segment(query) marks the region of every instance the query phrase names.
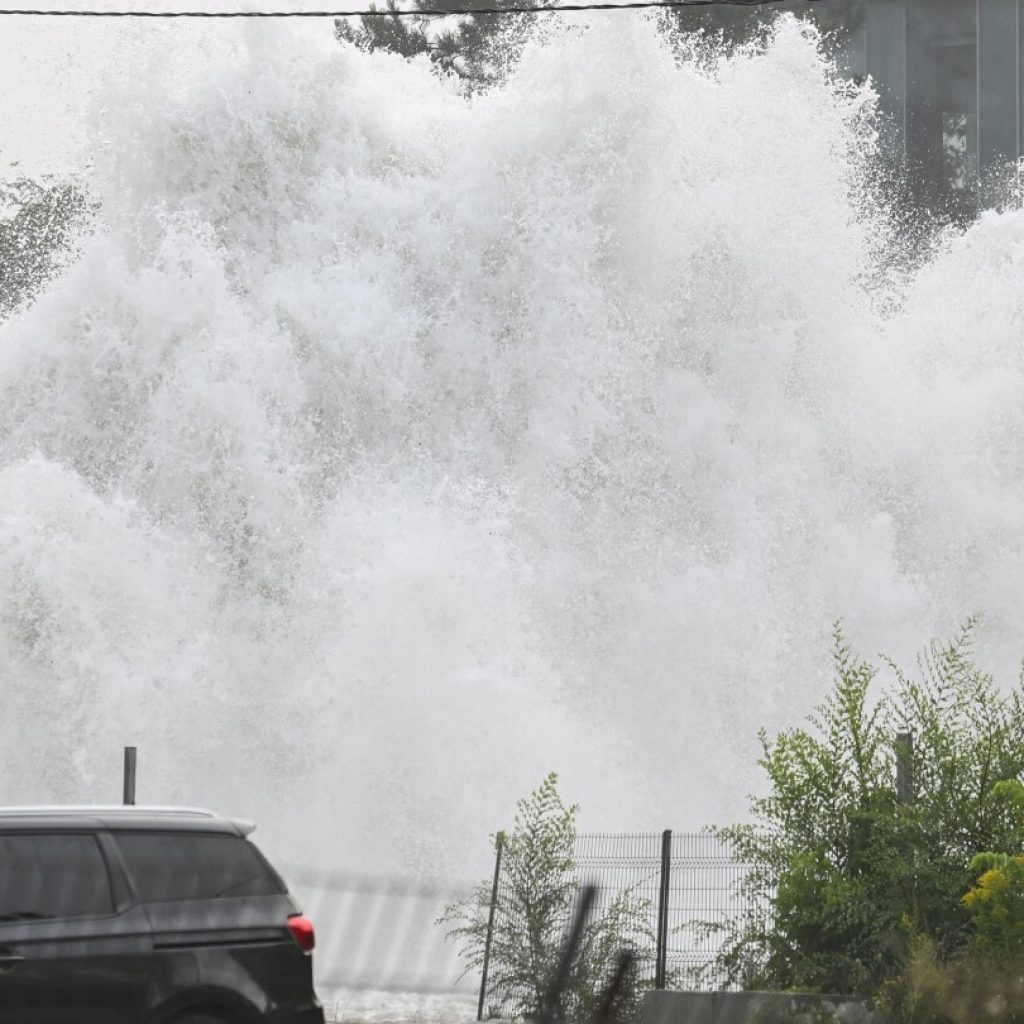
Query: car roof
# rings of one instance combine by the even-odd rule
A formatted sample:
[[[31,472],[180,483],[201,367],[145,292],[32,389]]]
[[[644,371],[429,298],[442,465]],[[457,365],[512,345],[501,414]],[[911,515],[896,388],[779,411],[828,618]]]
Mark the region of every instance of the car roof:
[[[78,806],[40,806],[0,807],[0,831],[37,829],[41,827],[67,829],[86,829],[100,827],[113,830],[140,830],[224,832],[248,836],[256,826],[250,821],[223,817],[209,810],[187,807],[103,805],[82,805]]]

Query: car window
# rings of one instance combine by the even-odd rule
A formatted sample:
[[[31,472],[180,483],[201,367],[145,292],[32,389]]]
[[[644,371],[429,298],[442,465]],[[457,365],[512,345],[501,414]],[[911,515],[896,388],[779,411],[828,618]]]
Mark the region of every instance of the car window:
[[[277,894],[283,891],[279,882],[250,843],[240,837],[221,834],[122,832],[116,837],[139,899],[144,902],[157,902]]]
[[[113,900],[106,862],[95,837],[88,834],[0,834],[0,923],[28,920],[103,915],[113,912]]]

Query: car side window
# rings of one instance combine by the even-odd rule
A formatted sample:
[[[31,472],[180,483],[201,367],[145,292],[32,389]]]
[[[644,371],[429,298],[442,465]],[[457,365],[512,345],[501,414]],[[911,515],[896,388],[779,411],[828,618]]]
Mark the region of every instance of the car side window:
[[[116,839],[134,884],[136,894],[142,902],[159,902],[279,894],[283,891],[279,882],[250,843],[240,837],[223,834],[132,832],[117,833]]]
[[[113,898],[107,866],[95,835],[80,833],[76,834],[0,834],[0,923],[34,920],[105,915],[113,912]]]

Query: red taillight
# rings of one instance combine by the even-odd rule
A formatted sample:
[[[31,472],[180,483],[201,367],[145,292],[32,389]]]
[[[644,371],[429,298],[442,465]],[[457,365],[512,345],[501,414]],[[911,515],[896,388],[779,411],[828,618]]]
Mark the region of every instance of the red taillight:
[[[315,945],[314,927],[310,919],[300,914],[290,916],[287,920],[287,927],[298,945],[305,953],[311,953]]]

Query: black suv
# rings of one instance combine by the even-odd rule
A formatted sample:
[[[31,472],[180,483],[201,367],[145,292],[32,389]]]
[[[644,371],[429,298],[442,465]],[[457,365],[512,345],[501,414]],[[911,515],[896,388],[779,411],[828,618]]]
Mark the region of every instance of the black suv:
[[[280,878],[247,837],[253,826],[195,809],[117,808],[0,808],[0,1024],[324,1024],[323,1012],[313,990],[311,956],[314,940],[312,923],[300,914]]]

